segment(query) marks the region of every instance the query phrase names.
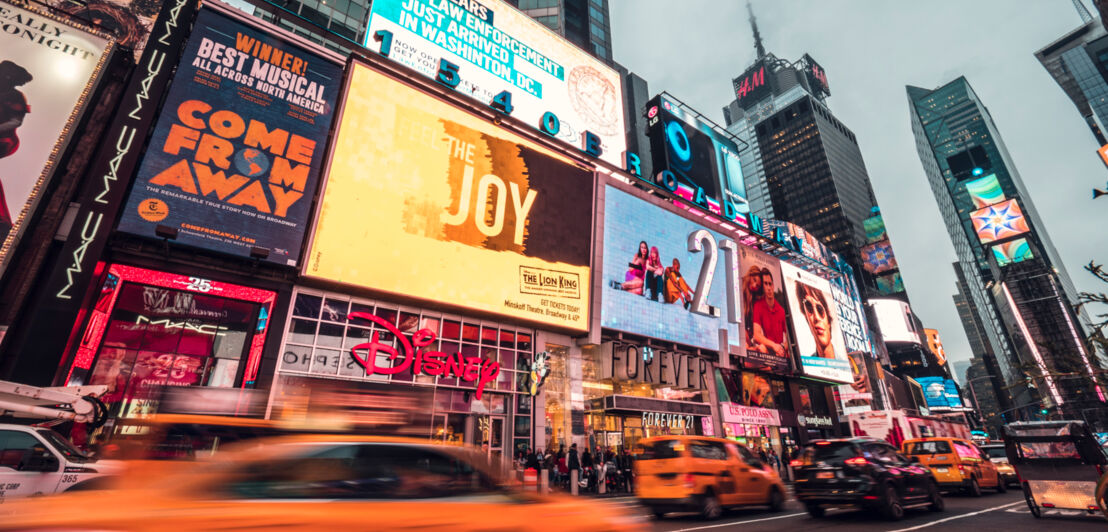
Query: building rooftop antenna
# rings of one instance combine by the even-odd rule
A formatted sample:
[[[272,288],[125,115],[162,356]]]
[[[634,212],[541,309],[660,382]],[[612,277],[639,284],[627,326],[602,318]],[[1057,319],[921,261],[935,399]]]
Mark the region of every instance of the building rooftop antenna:
[[[1086,24],[1094,19],[1084,4],[1083,0],[1072,0],[1074,6],[1082,20]]]
[[[762,59],[766,54],[764,46],[757,26],[756,19],[749,1],[747,3],[747,7],[749,15],[749,21],[752,27],[758,59]]]

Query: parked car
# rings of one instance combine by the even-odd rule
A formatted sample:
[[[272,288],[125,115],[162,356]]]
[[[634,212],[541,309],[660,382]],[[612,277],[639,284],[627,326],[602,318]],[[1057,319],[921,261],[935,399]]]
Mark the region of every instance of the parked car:
[[[946,437],[935,437],[905,440],[901,445],[904,453],[919,460],[922,464],[928,466],[942,489],[959,490],[977,498],[982,495],[982,488],[995,489],[999,494],[1007,491],[1006,483],[1002,481],[998,468],[975,444],[966,439]]]
[[[744,445],[725,439],[696,436],[664,436],[644,439],[640,442],[641,450],[634,465],[636,477],[635,494],[641,504],[646,507],[659,519],[667,512],[696,511],[705,519],[717,519],[725,508],[746,505],[767,505],[771,511],[780,511],[784,505],[786,490],[777,472],[757,458]]]
[[[93,459],[74,447],[65,437],[50,429],[13,424],[0,424],[0,504],[10,499],[56,493],[90,488],[100,476],[117,472],[120,468],[119,462]]]
[[[848,506],[879,511],[886,519],[900,520],[908,508],[925,507],[933,511],[943,511],[945,506],[937,483],[931,471],[916,460],[909,459],[887,442],[870,438],[817,440],[802,449],[797,458],[789,462],[795,474],[795,495],[812,517],[823,517],[829,506]]]

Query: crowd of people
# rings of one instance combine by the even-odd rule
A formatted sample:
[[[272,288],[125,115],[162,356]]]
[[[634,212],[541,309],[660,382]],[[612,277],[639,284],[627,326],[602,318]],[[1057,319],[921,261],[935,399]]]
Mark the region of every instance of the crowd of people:
[[[526,448],[516,454],[516,466],[523,470],[532,469],[536,471],[546,470],[550,472],[550,486],[571,492],[572,471],[577,471],[578,493],[599,493],[601,485],[605,486],[605,493],[633,493],[633,457],[627,449],[620,451],[598,447],[591,450],[587,448],[579,454],[577,443],[573,443],[567,451],[562,444],[557,451]]]

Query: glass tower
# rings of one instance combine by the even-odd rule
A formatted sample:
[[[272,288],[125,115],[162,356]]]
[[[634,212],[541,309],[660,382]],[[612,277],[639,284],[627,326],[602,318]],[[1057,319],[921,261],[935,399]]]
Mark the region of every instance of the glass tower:
[[[1008,389],[1014,418],[1030,419],[1044,406],[1056,414],[1081,419],[1087,409],[1104,411],[1104,391],[1094,384],[1097,362],[1085,349],[1085,336],[1073,306],[1076,293],[989,113],[964,76],[933,90],[907,86],[913,132],[919,156],[960,262],[960,289],[972,304],[987,345],[985,356],[994,359],[985,365],[997,371],[998,389]]]
[[[609,16],[609,0],[506,0],[511,4],[592,55],[612,65],[611,30]]]

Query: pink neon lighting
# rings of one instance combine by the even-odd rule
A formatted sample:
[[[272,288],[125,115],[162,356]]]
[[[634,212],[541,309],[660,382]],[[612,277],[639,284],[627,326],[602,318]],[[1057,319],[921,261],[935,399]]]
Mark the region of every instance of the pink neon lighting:
[[[1011,295],[1006,283],[1001,283],[1007,301],[1016,317],[1018,323],[1026,341],[1038,366],[1042,372],[1045,381],[1049,390],[1057,405],[1061,405],[1063,402],[1055,384],[1046,367],[1044,361],[1035,344],[1028,330],[1020,312]]]
[[[1097,383],[1096,374],[1089,359],[1088,353],[1075,328],[1055,286],[1053,280],[1051,280],[1051,286],[1061,310],[1066,319],[1067,324],[1071,334],[1077,346],[1083,362],[1089,374],[1100,401],[1106,403],[1106,396],[1102,386]]]
[[[208,282],[206,291],[196,288],[195,278],[182,275],[117,264],[112,264],[107,271],[119,278],[107,299],[101,294],[94,308],[67,377],[67,385],[75,368],[89,369],[97,353],[109,322],[109,317],[115,305],[123,283],[128,282],[258,303],[265,307],[267,317],[271,316],[276,296],[275,292],[229,283],[214,281]],[[256,379],[268,326],[271,320],[267,318],[264,327],[254,333],[243,379],[243,387]]]

